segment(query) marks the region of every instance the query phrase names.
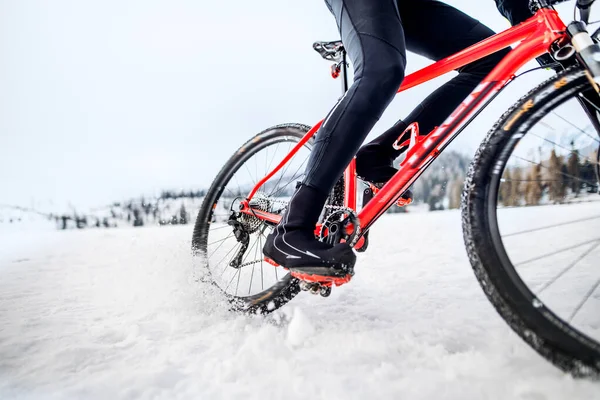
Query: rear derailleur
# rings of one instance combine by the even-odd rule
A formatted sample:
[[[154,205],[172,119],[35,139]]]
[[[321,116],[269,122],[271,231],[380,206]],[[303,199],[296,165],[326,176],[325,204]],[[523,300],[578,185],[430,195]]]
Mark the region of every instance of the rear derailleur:
[[[227,223],[229,225],[233,227],[233,232],[236,239],[241,245],[240,248],[229,263],[229,266],[233,268],[240,268],[243,260],[243,256],[249,245],[249,241],[250,235],[244,224],[238,220],[236,213],[232,213]]]

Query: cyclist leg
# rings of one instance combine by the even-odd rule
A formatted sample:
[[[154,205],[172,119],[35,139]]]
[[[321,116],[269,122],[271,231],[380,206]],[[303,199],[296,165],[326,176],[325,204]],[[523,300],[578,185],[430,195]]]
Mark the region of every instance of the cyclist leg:
[[[307,166],[305,179],[293,196],[283,219],[268,238],[263,250],[266,256],[291,270],[308,267],[320,275],[327,275],[327,268],[354,264],[355,256],[348,244],[340,244],[332,248],[314,238],[314,228],[328,194],[374,125],[393,98],[403,79],[406,59],[404,33],[395,1],[349,0],[325,0],[335,18],[344,44],[355,71],[354,81],[351,87],[328,114],[316,136],[316,141]]]
[[[420,134],[427,134],[446,119],[507,53],[506,49],[467,65],[458,70],[459,74],[432,93],[405,118],[397,122],[394,126],[360,149],[357,155],[357,174],[366,180],[375,183],[383,183],[390,179],[396,171],[391,164],[407,147],[398,150],[393,147],[397,139],[400,144],[411,137],[407,127],[414,122],[418,123]],[[415,0],[407,2],[399,1],[399,8],[405,32],[408,50],[433,60],[438,61],[493,35],[493,31],[478,21],[453,7],[436,0]],[[398,140],[405,131],[406,136]]]

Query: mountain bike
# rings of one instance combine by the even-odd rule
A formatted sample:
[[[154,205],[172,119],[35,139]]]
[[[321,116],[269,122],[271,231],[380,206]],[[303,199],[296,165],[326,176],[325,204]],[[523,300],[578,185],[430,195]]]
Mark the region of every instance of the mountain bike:
[[[529,61],[547,53],[553,57],[556,74],[527,93],[498,119],[479,147],[465,176],[461,206],[464,241],[471,265],[484,293],[511,328],[543,357],[574,376],[598,376],[600,372],[600,316],[596,309],[600,301],[600,224],[600,201],[598,182],[600,131],[600,47],[597,43],[598,30],[590,34],[587,30],[592,0],[576,0],[579,17],[566,26],[552,5],[562,1],[533,0],[535,15],[528,20],[407,76],[397,92],[402,92],[515,44],[509,53],[448,118],[444,123],[426,135],[412,134],[409,148],[399,165],[396,175],[380,189],[358,180],[352,160],[330,194],[315,230],[315,237],[333,244],[345,241],[360,253],[368,248],[368,232],[387,210],[396,206],[401,197],[463,129],[510,83],[518,79],[517,71]],[[312,127],[300,124],[281,124],[262,131],[241,146],[223,166],[206,195],[196,220],[192,241],[193,252],[204,268],[204,279],[219,288],[235,311],[269,314],[304,290],[327,297],[337,282],[306,282],[261,255],[266,235],[280,220],[297,181],[301,180],[320,122]],[[342,42],[316,42],[312,47],[332,64],[331,75],[341,80],[343,93],[348,89],[348,66]]]

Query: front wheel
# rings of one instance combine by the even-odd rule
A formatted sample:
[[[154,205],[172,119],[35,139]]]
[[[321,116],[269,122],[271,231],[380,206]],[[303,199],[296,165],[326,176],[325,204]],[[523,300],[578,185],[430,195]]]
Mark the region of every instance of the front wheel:
[[[576,376],[599,376],[600,370],[600,198],[598,192],[598,152],[600,145],[598,115],[600,99],[582,69],[574,67],[543,83],[524,97],[500,118],[481,145],[470,167],[463,192],[462,213],[464,238],[471,264],[486,295],[510,327],[541,355],[560,368]]]

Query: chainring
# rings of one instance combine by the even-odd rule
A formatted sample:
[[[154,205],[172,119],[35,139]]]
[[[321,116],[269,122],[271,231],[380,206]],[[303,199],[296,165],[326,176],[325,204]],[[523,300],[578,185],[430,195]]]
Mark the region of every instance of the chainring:
[[[317,238],[321,241],[333,245],[339,243],[343,240],[352,247],[358,242],[360,231],[360,223],[356,211],[350,208],[335,206],[324,206],[327,208],[332,209],[322,223]],[[350,224],[354,225],[354,229],[349,235],[346,228]]]

